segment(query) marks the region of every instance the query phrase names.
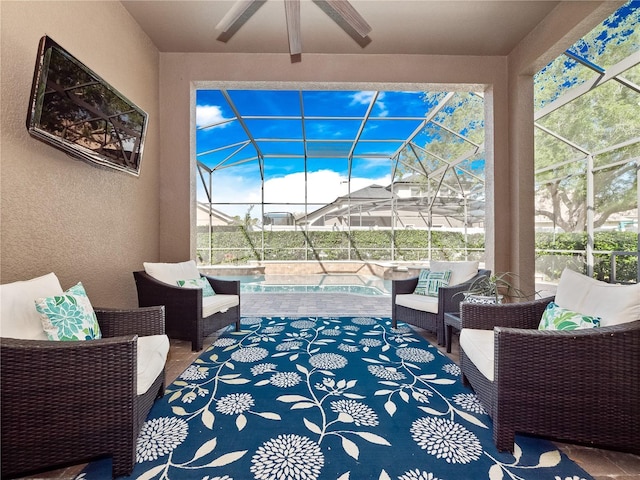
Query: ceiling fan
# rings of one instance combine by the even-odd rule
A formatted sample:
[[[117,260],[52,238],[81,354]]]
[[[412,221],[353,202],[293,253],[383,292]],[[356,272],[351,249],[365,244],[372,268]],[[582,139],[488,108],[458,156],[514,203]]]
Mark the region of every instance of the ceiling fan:
[[[371,40],[368,36],[372,29],[366,21],[347,0],[312,0],[316,4],[362,47],[366,46]],[[216,40],[227,42],[239,29],[267,0],[238,0],[221,20],[215,28],[222,32]],[[284,0],[289,46],[292,61],[300,61],[302,52],[300,14],[300,0]]]

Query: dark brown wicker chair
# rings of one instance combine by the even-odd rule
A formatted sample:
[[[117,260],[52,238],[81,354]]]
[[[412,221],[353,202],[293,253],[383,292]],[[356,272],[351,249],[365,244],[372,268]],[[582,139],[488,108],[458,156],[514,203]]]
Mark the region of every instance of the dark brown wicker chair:
[[[453,286],[441,287],[438,292],[438,314],[417,310],[396,304],[396,295],[413,293],[418,283],[418,277],[407,279],[392,281],[392,317],[393,327],[396,328],[399,321],[414,325],[437,334],[437,343],[443,346],[445,342],[444,319],[444,314],[448,312],[458,312],[460,303],[464,298],[461,292],[466,291],[474,280],[482,276],[486,276],[490,275],[490,270],[480,269],[474,277],[467,281]]]
[[[3,477],[14,477],[60,466],[78,464],[103,456],[113,456],[113,476],[128,475],[134,467],[137,436],[154,402],[164,391],[164,369],[144,395],[136,395],[136,360],[138,336],[164,334],[164,311],[161,306],[134,310],[117,310],[95,309],[103,336],[100,340],[65,342],[0,338],[1,378],[1,472]]]
[[[182,288],[159,281],[149,275],[144,271],[137,271],[133,273],[135,279],[140,306],[164,305],[166,309],[166,327],[167,335],[172,338],[191,341],[193,351],[200,351],[203,347],[203,339],[220,329],[234,322],[237,332],[240,328],[240,305],[230,308],[225,312],[218,312],[203,319],[202,308],[202,290]],[[205,276],[217,294],[240,295],[240,281],[222,280]]]
[[[498,449],[513,451],[515,432],[538,435],[578,443],[640,454],[640,319],[628,323],[598,328],[568,331],[537,330],[544,309],[553,297],[522,303],[498,305],[461,304],[461,317],[462,329],[494,329],[494,381],[490,381],[475,367],[461,347],[460,356],[463,383],[470,384],[493,420],[493,439]]]

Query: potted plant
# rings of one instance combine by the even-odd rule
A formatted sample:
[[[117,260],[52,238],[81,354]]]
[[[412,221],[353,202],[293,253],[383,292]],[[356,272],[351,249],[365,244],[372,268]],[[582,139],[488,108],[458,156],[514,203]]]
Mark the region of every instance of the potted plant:
[[[461,292],[464,296],[464,301],[471,303],[497,304],[502,303],[505,297],[510,298],[527,298],[536,295],[528,295],[523,291],[512,284],[510,280],[517,276],[510,272],[503,272],[490,275],[485,275],[481,276],[472,282],[467,290]]]

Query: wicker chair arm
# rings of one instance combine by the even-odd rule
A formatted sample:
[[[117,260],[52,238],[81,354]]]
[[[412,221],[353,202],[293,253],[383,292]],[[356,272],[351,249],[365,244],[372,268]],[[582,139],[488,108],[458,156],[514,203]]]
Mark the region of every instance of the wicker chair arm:
[[[603,349],[622,349],[623,356],[636,355],[640,357],[639,343],[640,339],[640,320],[627,323],[603,327],[572,330],[547,330],[495,327],[495,351],[503,353],[512,349],[511,345],[518,343],[525,347],[530,344],[535,346],[535,358],[542,358],[547,352],[551,352],[556,363],[565,351],[569,357],[574,356],[577,349],[584,346],[597,347],[598,355],[595,355],[597,362],[602,362],[604,354]],[[589,361],[581,358],[580,361]],[[640,361],[637,366],[640,368]]]
[[[109,433],[124,442],[135,437],[137,425],[135,419],[138,408],[136,401],[136,370],[137,336],[131,336],[85,341],[54,341],[24,340],[5,338],[0,339],[0,362],[2,366],[0,385],[2,408],[0,412],[2,428],[0,453],[2,457],[3,475],[12,475],[38,467],[51,466],[75,460],[79,462],[95,456],[113,454],[116,448],[105,434]],[[121,455],[128,453],[128,446],[119,444],[118,462],[129,461]],[[128,465],[118,467],[123,474],[130,470]],[[135,447],[134,442],[131,447],[133,460]]]
[[[567,331],[556,331],[497,327],[494,334],[495,350],[495,377],[500,391],[503,382],[510,385],[509,391],[516,391],[525,398],[528,391],[534,396],[540,396],[542,388],[549,391],[551,396],[558,393],[561,389],[578,388],[575,382],[584,376],[588,377],[589,389],[601,391],[612,398],[632,397],[635,405],[640,394],[640,319],[629,323],[605,327]],[[613,399],[610,404],[598,404],[607,409],[614,403]]]
[[[159,335],[165,333],[165,323],[164,306],[154,306],[131,309],[95,308],[95,310],[103,337],[106,338],[136,334],[140,336]]]
[[[418,283],[418,277],[414,277],[409,279],[393,280],[392,283],[392,300],[394,300],[396,295],[401,294],[411,294],[415,289]]]
[[[108,354],[108,349],[121,348],[127,348],[131,345],[136,345],[138,335],[133,334],[116,337],[82,341],[67,341],[37,340],[19,339],[0,337],[0,345],[2,348],[0,354],[4,360],[5,355],[5,351],[16,350],[21,350],[27,353],[31,351],[41,354],[50,354],[79,355],[96,356],[101,354]]]
[[[208,280],[212,287],[215,292],[221,294],[240,295],[240,282],[236,280],[224,280],[205,275],[201,275]]]
[[[526,302],[493,305],[495,304],[478,304],[466,302],[460,303],[461,319],[461,328],[471,328],[476,329],[491,330],[495,327],[508,327],[526,329],[537,329],[543,312],[554,297],[547,297],[547,298]]]
[[[171,309],[181,312],[192,310],[198,305],[202,305],[202,290],[175,286],[162,282],[152,277],[143,271],[138,271],[134,273],[138,294],[139,303],[140,307],[165,305],[169,311]]]
[[[42,402],[42,409],[47,412],[52,411],[48,403],[56,403],[53,399],[58,391],[63,404],[79,406],[86,403],[86,398],[103,398],[104,405],[113,403],[115,409],[120,409],[118,402],[131,403],[136,381],[136,369],[137,335],[129,335],[120,337],[83,341],[59,341],[0,338],[0,355],[2,366],[1,382],[2,386],[3,420],[6,409],[14,405],[18,411],[27,399],[30,402]],[[77,395],[77,401],[72,400]],[[30,411],[38,409],[31,407]]]

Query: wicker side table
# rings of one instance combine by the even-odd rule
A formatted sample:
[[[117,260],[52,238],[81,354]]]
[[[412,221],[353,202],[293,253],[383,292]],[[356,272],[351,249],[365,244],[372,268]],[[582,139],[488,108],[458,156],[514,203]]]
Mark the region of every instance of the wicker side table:
[[[444,314],[445,338],[446,352],[450,353],[451,351],[453,328],[460,330],[461,328],[461,321],[459,312],[453,312]]]

